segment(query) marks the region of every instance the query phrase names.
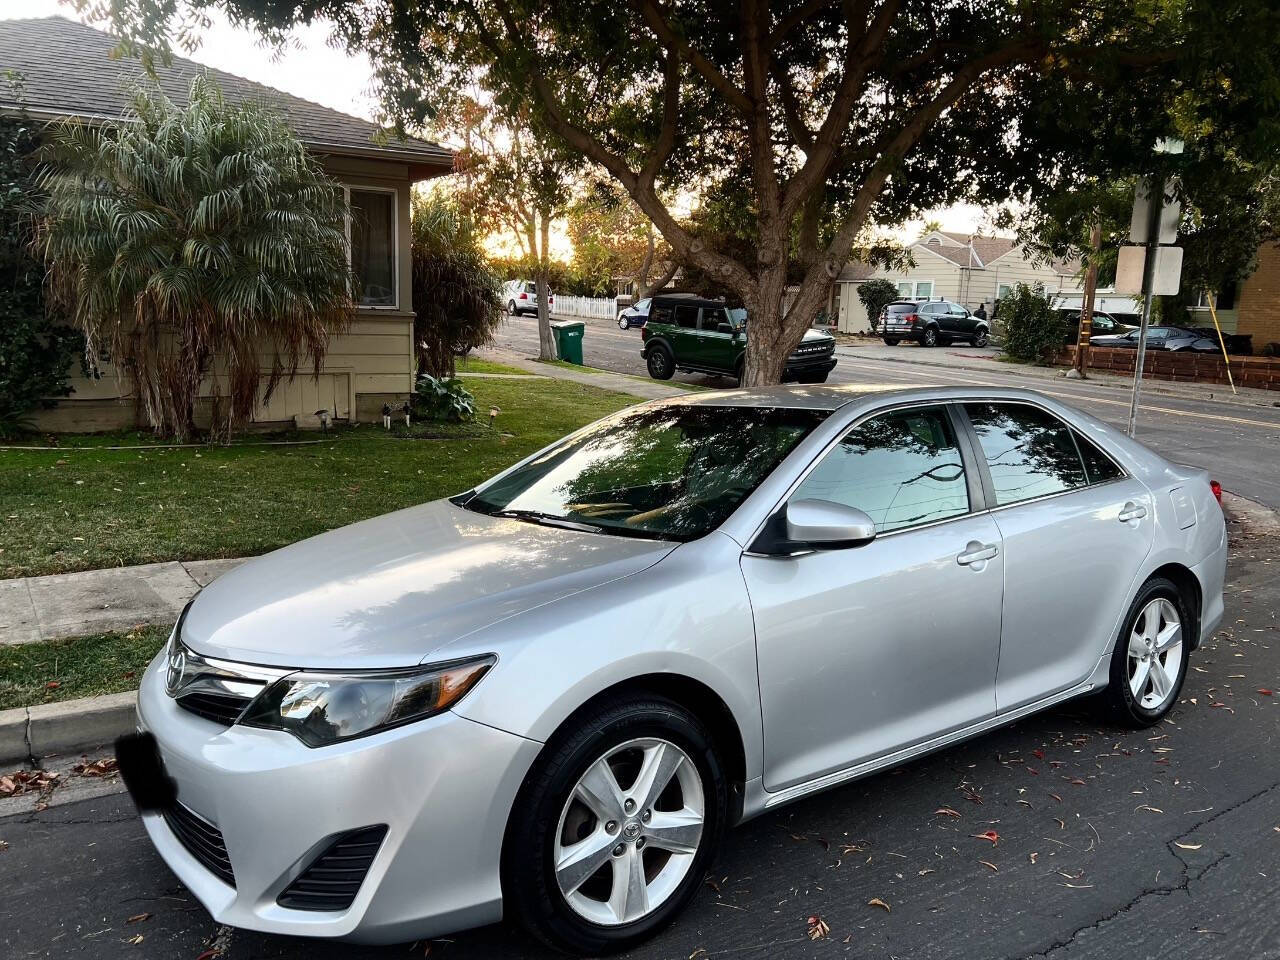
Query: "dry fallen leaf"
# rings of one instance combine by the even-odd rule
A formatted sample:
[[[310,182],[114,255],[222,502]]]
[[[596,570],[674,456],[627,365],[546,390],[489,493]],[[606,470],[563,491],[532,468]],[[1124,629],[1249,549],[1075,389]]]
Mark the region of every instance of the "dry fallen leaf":
[[[979,862],[990,869],[994,872],[998,872],[998,868],[995,864],[985,860],[980,860]]]
[[[825,939],[829,934],[830,930],[829,926],[819,915],[812,915],[807,918],[808,926],[808,935],[811,940]]]
[[[141,934],[137,934],[126,941],[125,942],[131,945],[137,945],[142,943],[145,937]]]
[[[887,912],[891,912],[891,908],[889,904],[877,897],[868,901],[868,906],[873,906],[882,908]]]
[[[935,815],[943,815],[958,818],[962,817],[957,811],[949,807],[943,807],[935,810]]]
[[[1190,850],[1199,850],[1204,845],[1200,844],[1186,844],[1175,841],[1175,846],[1181,849]]]
[[[1261,695],[1269,697],[1273,695],[1273,690],[1266,688],[1260,688],[1256,691]]]
[[[153,915],[149,911],[128,917],[126,920],[126,924],[131,924],[145,921]]]
[[[972,835],[973,838],[986,840],[992,843],[993,847],[997,845],[999,840],[999,836],[997,832],[992,829],[980,834]]]
[[[1145,804],[1137,806],[1134,811],[1144,810],[1159,814],[1163,814],[1164,810]]]
[[[1038,852],[1032,852],[1029,854],[1030,862],[1032,865],[1036,864],[1038,857]]]

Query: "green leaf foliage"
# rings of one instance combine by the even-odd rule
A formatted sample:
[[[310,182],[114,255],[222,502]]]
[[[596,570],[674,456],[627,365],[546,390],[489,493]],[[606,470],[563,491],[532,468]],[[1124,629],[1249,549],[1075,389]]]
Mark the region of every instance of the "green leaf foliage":
[[[1041,284],[1031,286],[1019,282],[1010,295],[1000,301],[999,319],[1003,327],[1005,354],[1014,360],[1044,364],[1051,362],[1053,354],[1062,344],[1064,330],[1063,323]]]
[[[859,298],[866,310],[873,331],[877,329],[881,312],[887,304],[898,298],[898,291],[896,285],[886,279],[878,278],[863,282],[856,287]]]
[[[51,129],[39,185],[47,192],[37,243],[49,271],[49,292],[87,339],[90,357],[107,350],[131,381],[141,414],[155,432],[183,439],[194,432],[196,401],[204,383],[213,395],[213,425],[227,435],[305,363],[318,372],[332,334],[346,328],[353,310],[346,246],[346,205],[341,191],[278,115],[261,103],[229,103],[214,82],[202,75],[192,81],[186,106],[140,86],[134,93],[130,111],[122,120],[93,125],[65,120]]]

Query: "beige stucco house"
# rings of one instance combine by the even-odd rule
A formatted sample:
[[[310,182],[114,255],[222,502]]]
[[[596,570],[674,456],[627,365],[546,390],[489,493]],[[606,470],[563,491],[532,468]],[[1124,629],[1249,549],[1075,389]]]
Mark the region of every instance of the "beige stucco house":
[[[449,150],[421,139],[388,137],[374,124],[176,56],[169,65],[158,65],[155,82],[172,101],[184,102],[192,78],[201,71],[214,78],[228,98],[266,101],[279,109],[302,140],[347,192],[353,212],[351,251],[359,282],[357,318],[348,333],[333,337],[319,377],[304,373],[280,387],[253,419],[260,423],[309,425],[322,408],[337,420],[379,418],[383,403],[403,401],[413,389],[414,364],[410,236],[410,205],[412,184],[451,172],[454,158]],[[23,110],[34,119],[51,121],[70,116],[92,121],[118,118],[127,106],[130,85],[142,76],[138,63],[109,58],[117,40],[108,34],[61,17],[0,21],[0,68],[18,74],[18,84],[0,82],[0,111]],[[101,376],[88,380],[75,369],[72,396],[39,415],[38,424],[45,429],[91,431],[132,425],[135,415],[127,381],[118,376],[109,356],[98,357]]]
[[[1033,263],[1026,250],[1011,238],[932,231],[910,244],[910,254],[915,266],[903,269],[886,269],[858,262],[846,264],[833,288],[829,315],[835,318],[840,331],[852,333],[869,332],[871,327],[856,287],[867,279],[884,278],[895,284],[901,297],[943,299],[961,303],[973,310],[985,302],[989,313],[995,300],[1006,296],[1017,283],[1041,283],[1049,295],[1079,291],[1078,264],[1062,262],[1046,265]]]

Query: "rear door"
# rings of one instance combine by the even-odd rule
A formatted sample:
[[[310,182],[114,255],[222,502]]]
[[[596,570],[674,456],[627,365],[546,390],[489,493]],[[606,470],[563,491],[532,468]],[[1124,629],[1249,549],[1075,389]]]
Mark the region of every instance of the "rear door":
[[[974,464],[962,459],[960,435],[946,405],[925,405],[875,414],[853,428],[822,456],[788,499],[818,498],[862,508],[876,522],[877,538],[864,546],[781,557],[743,554],[742,567],[756,623],[759,676],[765,735],[765,785],[771,792],[881,757],[993,715],[1004,569],[997,526],[981,508],[981,489]]]
[[[1005,589],[996,695],[997,709],[1004,712],[1075,686],[1091,675],[1115,634],[1133,584],[1153,541],[1154,517],[1150,492],[1097,447],[1046,409],[1027,403],[1002,401],[963,404],[983,461],[987,502],[994,504],[991,516],[999,527],[1005,554]]]
[[[673,311],[674,328],[672,332],[672,339],[677,365],[691,364],[700,366],[703,362],[701,358],[704,353],[698,331],[698,319],[699,309],[695,304],[677,303]]]
[[[699,328],[699,348],[700,364],[726,372],[733,372],[737,352],[734,345],[734,337],[727,312],[724,307],[709,307],[705,306],[700,309]]]

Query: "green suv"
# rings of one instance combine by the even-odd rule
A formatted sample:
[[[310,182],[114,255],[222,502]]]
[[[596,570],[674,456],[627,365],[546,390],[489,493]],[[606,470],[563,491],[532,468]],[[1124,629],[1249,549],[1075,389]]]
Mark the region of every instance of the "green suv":
[[[740,308],[727,308],[723,302],[684,295],[654,297],[642,334],[643,346],[641,354],[646,360],[650,377],[661,380],[670,379],[677,370],[726,375],[741,380],[747,337],[747,312]],[[815,384],[825,382],[830,371],[836,366],[834,337],[811,328],[787,360],[782,380]]]

